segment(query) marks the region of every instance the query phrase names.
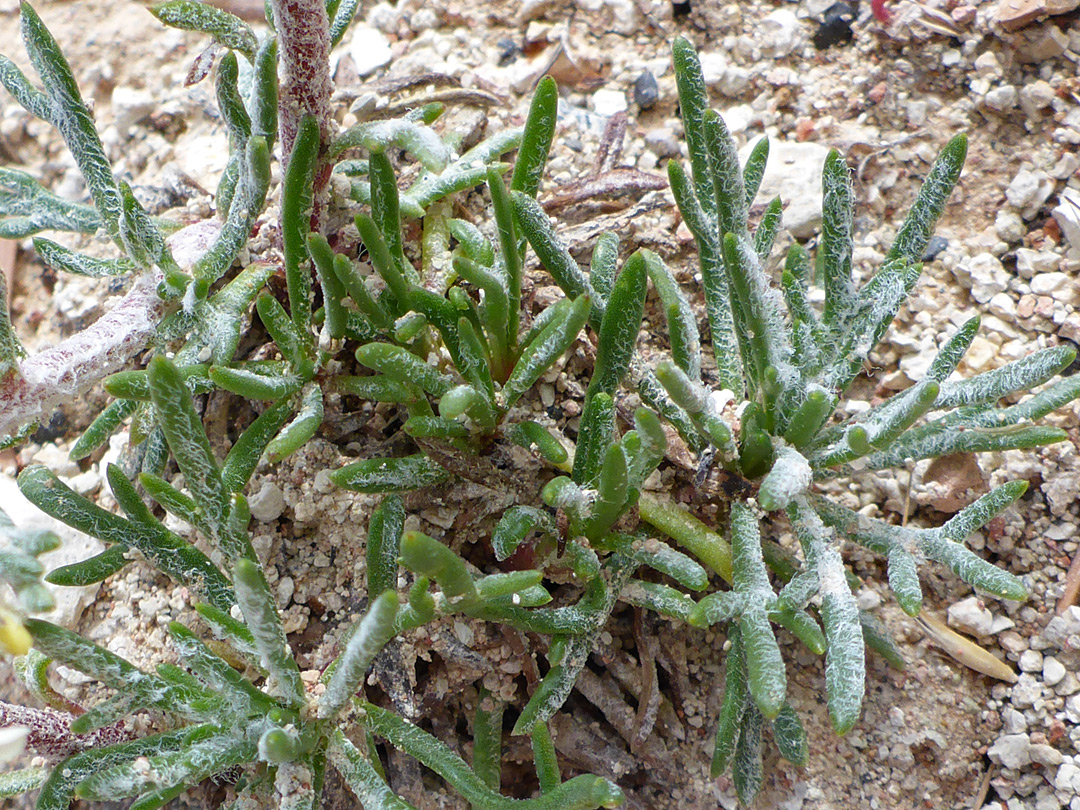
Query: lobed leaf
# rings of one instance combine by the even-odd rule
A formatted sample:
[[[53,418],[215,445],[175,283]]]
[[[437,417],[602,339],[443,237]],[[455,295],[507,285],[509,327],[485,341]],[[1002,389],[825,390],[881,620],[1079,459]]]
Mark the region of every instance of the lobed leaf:
[[[52,103],[46,95],[32,85],[19,68],[7,57],[0,55],[0,82],[18,103],[32,115],[40,119],[51,123],[53,115]]]
[[[67,201],[44,188],[29,174],[12,168],[0,167],[0,238],[19,239],[48,229],[74,232],[91,233],[102,227],[102,218],[92,206]]]
[[[225,697],[231,711],[253,715],[264,715],[277,706],[276,702],[256,687],[245,677],[203,643],[187,628],[177,622],[170,622],[168,626],[169,633],[181,659],[204,684],[215,693]]]
[[[89,776],[118,764],[132,761],[140,757],[146,757],[184,748],[190,735],[196,732],[191,728],[182,728],[101,748],[97,748],[77,754],[64,760],[51,770],[38,796],[37,805],[38,810],[67,810],[73,800],[76,786]]]
[[[101,540],[109,545],[114,544],[138,550],[160,570],[178,582],[204,594],[217,607],[228,610],[234,602],[232,591],[227,580],[210,560],[196,548],[157,522],[127,520],[104,510],[75,493],[43,466],[30,466],[19,475],[18,484],[24,496],[51,517]],[[108,476],[118,500],[133,506],[140,504],[137,493],[131,498],[134,489],[123,474],[110,468]],[[142,505],[141,517],[153,519]]]
[[[149,792],[159,792],[164,798],[178,795],[174,788],[185,788],[213,775],[226,771],[235,766],[255,759],[257,752],[255,743],[225,733],[221,733],[191,742],[179,751],[146,757],[146,762],[133,761],[117,765],[97,772],[80,782],[75,792],[78,798],[98,801],[139,795]]]
[[[934,407],[941,409],[965,407],[994,402],[1010,394],[1029,390],[1045,382],[1065,369],[1075,360],[1077,352],[1074,347],[1062,345],[1044,349],[1026,357],[966,380],[943,383]]]
[[[1018,480],[1009,482],[994,489],[959,511],[940,528],[940,533],[944,537],[957,542],[962,542],[971,534],[984,526],[1009,508],[1024,495],[1028,488],[1028,481]]]
[[[930,559],[945,565],[964,581],[973,586],[1006,599],[1021,601],[1026,600],[1029,595],[1028,589],[1019,578],[988,562],[958,543],[935,534],[921,536],[920,545],[923,552]]]
[[[409,216],[421,217],[429,206],[451,194],[478,186],[489,179],[489,171],[493,170],[501,175],[509,168],[508,164],[495,162],[501,155],[518,147],[521,141],[521,129],[505,129],[481,142],[451,163],[440,174],[425,170],[401,196],[401,207]]]

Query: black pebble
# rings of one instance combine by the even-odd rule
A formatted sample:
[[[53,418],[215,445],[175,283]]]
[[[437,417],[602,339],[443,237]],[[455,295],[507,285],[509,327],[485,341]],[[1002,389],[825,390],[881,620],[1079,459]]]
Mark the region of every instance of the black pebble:
[[[672,0],[672,4],[673,16],[677,18],[691,14],[691,5],[690,0]]]
[[[522,52],[518,45],[511,38],[501,38],[496,43],[499,50],[498,66],[505,66],[515,61]]]
[[[844,44],[853,40],[854,35],[851,26],[856,17],[855,9],[852,4],[845,2],[838,2],[829,7],[824,13],[823,20],[813,37],[813,45],[819,50],[823,50],[835,45]]]
[[[635,80],[634,91],[634,100],[640,109],[647,110],[653,107],[656,103],[659,97],[659,92],[657,82],[654,76],[649,71],[645,71]]]
[[[54,442],[63,436],[67,431],[67,417],[61,409],[57,409],[51,415],[47,424],[39,427],[32,436],[32,441],[41,444],[48,442]]]
[[[920,261],[926,262],[934,260],[937,256],[947,248],[948,244],[948,240],[943,237],[935,235],[929,240]]]

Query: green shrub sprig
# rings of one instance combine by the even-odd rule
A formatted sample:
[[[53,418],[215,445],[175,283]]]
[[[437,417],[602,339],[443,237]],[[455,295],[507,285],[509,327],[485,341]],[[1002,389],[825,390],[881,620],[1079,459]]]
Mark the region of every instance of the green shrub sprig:
[[[859,287],[852,273],[854,194],[846,161],[834,150],[824,163],[822,232],[814,257],[795,244],[774,283],[768,261],[783,220],[781,200],[771,200],[753,229],[748,218],[768,161],[768,141],[760,141],[743,167],[722,118],[710,109],[698,58],[685,38],[672,46],[691,172],[672,160],[667,172],[678,210],[697,243],[710,338],[704,346],[691,302],[660,255],[640,248],[621,261],[618,235],[602,234],[587,269],[578,265],[537,198],[555,132],[559,91],[549,77],[538,83],[524,129],[497,132],[459,156],[455,133],[440,133],[441,102],[337,132],[331,112],[328,49],[345,34],[357,2],[269,1],[270,34],[262,36],[230,13],[190,0],[171,0],[153,9],[164,24],[209,35],[221,49],[214,89],[230,146],[212,220],[185,228],[148,214],[113,172],[68,63],[32,7],[22,6],[22,35],[42,89],[0,56],[0,82],[24,108],[59,129],[86,180],[92,204],[63,201],[22,171],[0,168],[0,237],[32,237],[40,257],[56,269],[92,277],[131,276],[132,287],[118,307],[70,343],[27,357],[10,325],[0,286],[0,430],[12,445],[29,435],[41,413],[101,381],[114,400],[76,441],[71,458],[85,459],[127,423],[135,479],[113,464],[105,472],[119,515],[77,494],[43,466],[23,469],[18,486],[45,513],[104,542],[104,552],[45,575],[55,585],[104,582],[139,557],[188,590],[200,630],[173,621],[168,636],[180,662],[144,670],[77,634],[31,615],[51,607],[38,557],[56,540],[0,523],[0,580],[17,595],[18,606],[0,605],[0,646],[18,654],[21,679],[45,709],[0,704],[0,727],[17,727],[49,764],[0,775],[0,797],[38,789],[38,808],[61,810],[75,800],[133,799],[138,810],[160,807],[206,778],[233,780],[237,806],[319,807],[329,764],[366,808],[408,808],[382,769],[379,740],[416,758],[478,810],[617,807],[621,788],[598,775],[562,776],[550,729],[622,603],[701,629],[727,622],[728,649],[711,773],[731,770],[740,801],[750,804],[762,784],[762,740],[768,727],[782,757],[801,766],[810,754],[802,723],[787,699],[787,670],[775,625],[824,658],[831,725],[843,735],[858,721],[864,696],[867,646],[899,665],[903,657],[872,616],[858,609],[843,551],[850,540],[883,556],[898,604],[913,617],[922,607],[919,566],[939,562],[974,587],[1010,600],[1027,597],[1023,581],[973,554],[963,541],[1022,497],[1026,481],[998,486],[937,528],[909,528],[866,517],[830,500],[821,482],[953,453],[1032,448],[1064,439],[1064,431],[1033,423],[1080,396],[1078,377],[1049,382],[1076,359],[1072,348],[1053,347],[967,380],[954,375],[980,324],[974,317],[947,339],[922,381],[847,419],[836,410],[921,277],[921,255],[962,169],[968,141],[957,135],[937,159],[879,269]],[[385,494],[371,517],[366,536],[366,613],[347,630],[318,690],[304,680],[251,538],[246,490],[259,465],[278,463],[315,438],[340,394],[400,410],[405,454],[347,460],[328,476],[342,490]],[[539,793],[514,801],[500,794],[503,703],[481,689],[473,721],[472,763],[365,692],[365,677],[383,650],[404,634],[455,615],[497,624],[537,637],[547,667],[517,714],[511,733],[531,737]],[[510,500],[484,544],[492,551],[471,556],[406,525],[405,492],[463,479],[480,483]],[[646,490],[646,481],[663,467],[675,431],[700,460],[741,481],[722,505],[722,533]],[[533,388],[585,334],[597,347],[573,447],[524,412]],[[212,391],[253,403],[257,415],[218,459],[197,400]],[[637,348],[651,282],[668,326],[671,359],[652,366]],[[50,659],[79,671],[104,686],[109,696],[88,707],[75,706],[49,685]],[[529,248],[566,296],[534,315],[522,296]],[[45,230],[108,234],[118,255],[93,258],[36,235]],[[244,248],[278,201],[280,249],[247,259]],[[548,470],[529,479],[500,466],[514,446],[534,451]],[[457,216],[453,196],[486,185],[491,208],[474,221]],[[269,341],[255,358],[241,348],[254,312]],[[800,554],[783,549],[767,532],[774,523],[792,529]],[[395,164],[399,152],[418,164],[416,177],[402,189]],[[168,527],[163,512],[195,528],[200,545]],[[150,718],[156,733],[137,736],[135,718]],[[250,91],[241,92],[241,59],[251,70]],[[811,304],[810,284],[824,287],[824,305]],[[279,187],[272,182],[274,153],[284,169]],[[421,220],[418,239],[408,237],[407,220]],[[149,347],[145,368],[126,367]],[[629,387],[642,404],[622,408]]]

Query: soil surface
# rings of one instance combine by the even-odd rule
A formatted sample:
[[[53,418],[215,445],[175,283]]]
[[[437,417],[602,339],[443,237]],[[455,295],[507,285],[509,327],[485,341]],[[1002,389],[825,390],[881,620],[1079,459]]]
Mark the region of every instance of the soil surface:
[[[1080,341],[1080,78],[1080,26],[1074,2],[894,2],[875,17],[868,3],[610,0],[486,2],[404,0],[361,8],[358,23],[333,55],[341,124],[377,78],[438,72],[498,102],[454,110],[446,126],[476,135],[521,122],[535,81],[548,70],[561,85],[560,125],[541,200],[560,216],[562,236],[585,262],[599,233],[614,229],[625,253],[644,245],[662,254],[688,292],[701,297],[694,247],[663,183],[666,160],[686,158],[668,49],[680,33],[698,45],[713,103],[743,147],[767,133],[774,150],[759,205],[780,193],[791,234],[778,240],[775,261],[793,238],[812,241],[820,212],[820,166],[829,147],[842,150],[856,174],[856,274],[861,280],[877,267],[933,158],[954,133],[968,132],[969,162],[941,223],[919,287],[857,384],[858,399],[880,397],[920,379],[940,343],[972,314],[982,314],[982,329],[960,371],[981,372],[1054,343]],[[1023,605],[983,598],[940,567],[923,571],[927,608],[1017,671],[1017,683],[994,680],[947,656],[924,627],[902,614],[886,588],[883,561],[854,548],[846,557],[864,583],[858,601],[884,621],[908,659],[901,672],[871,654],[863,719],[844,739],[831,732],[825,710],[823,663],[782,633],[791,699],[810,735],[810,761],[802,770],[779,760],[771,746],[759,808],[870,808],[1080,809],[1080,610],[1060,604],[1080,525],[1080,466],[1075,403],[1046,420],[1069,430],[1070,441],[1038,450],[957,458],[827,485],[846,505],[891,521],[932,527],[991,487],[1019,477],[1032,483],[1022,502],[971,541],[981,554],[1025,579],[1033,596]],[[622,606],[555,726],[565,777],[588,769],[619,781],[632,808],[731,808],[736,802],[729,778],[709,779],[708,767],[722,686],[724,633],[696,631]],[[140,4],[117,0],[38,3],[37,8],[70,59],[115,167],[154,212],[188,223],[208,217],[227,148],[210,81],[183,86],[205,38],[162,28]],[[252,482],[253,530],[306,678],[315,678],[335,653],[340,628],[364,607],[362,543],[374,497],[335,490],[322,471],[340,466],[344,457],[391,451],[397,415],[386,407],[331,401],[325,428],[304,450],[277,467],[261,466]],[[409,635],[376,670],[372,687],[468,757],[470,718],[480,683],[520,707],[535,673],[536,640],[478,622],[454,620]],[[91,594],[67,595],[58,620],[144,667],[169,658],[166,622],[192,619],[183,592],[138,563]],[[31,352],[93,323],[125,283],[56,277],[25,242],[0,244],[0,262],[11,275],[13,323]],[[60,410],[17,454],[4,457],[0,502],[18,522],[48,521],[21,502],[11,476],[31,461],[46,463],[80,492],[116,508],[102,480],[107,461],[127,462],[123,440],[79,465],[67,460],[69,446],[109,398],[100,389]],[[84,188],[61,139],[0,94],[0,163],[26,168],[63,196],[83,200]],[[407,498],[411,523],[458,548],[485,533],[510,501],[478,485],[458,483]],[[592,356],[581,343],[525,406],[572,439]],[[462,806],[456,794],[403,757],[389,756],[394,786],[419,809]],[[650,485],[709,523],[719,517],[715,500],[693,490],[693,460],[667,464]],[[253,415],[230,398],[214,396],[204,405],[218,448],[224,450]],[[504,792],[525,797],[534,786],[527,741],[505,735]],[[662,700],[653,734],[631,745],[644,675],[652,667]],[[0,0],[0,50],[30,72],[18,38],[18,3]],[[650,299],[643,352],[666,352],[662,315]],[[229,793],[224,784],[194,792],[175,806],[218,806]],[[93,698],[92,687],[62,667],[54,680],[76,699]],[[588,183],[614,167],[633,170],[604,198]],[[93,542],[64,530],[67,560],[94,554]],[[518,484],[536,492],[552,471],[524,465]],[[539,301],[561,295],[535,266],[532,293]],[[20,700],[6,663],[0,663],[5,698]],[[110,256],[107,243],[83,238],[70,243]],[[236,1],[229,9],[250,16],[262,3]],[[622,143],[608,123],[622,113],[627,123]],[[324,806],[353,806],[342,788]],[[784,524],[773,535],[791,543]]]

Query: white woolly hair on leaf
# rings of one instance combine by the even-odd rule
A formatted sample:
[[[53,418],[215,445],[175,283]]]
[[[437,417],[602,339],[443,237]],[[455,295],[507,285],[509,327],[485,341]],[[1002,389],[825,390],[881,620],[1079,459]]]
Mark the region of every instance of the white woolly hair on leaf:
[[[766,476],[759,491],[758,499],[762,506],[768,510],[785,508],[793,499],[806,491],[813,482],[813,472],[807,459],[796,449],[781,443],[777,449],[777,457],[772,468]]]
[[[377,654],[394,635],[393,623],[398,609],[398,599],[395,592],[387,591],[375,599],[355,630],[339,660],[339,664],[319,703],[318,717],[322,719],[335,716],[348,701],[361,682],[365,673]]]

